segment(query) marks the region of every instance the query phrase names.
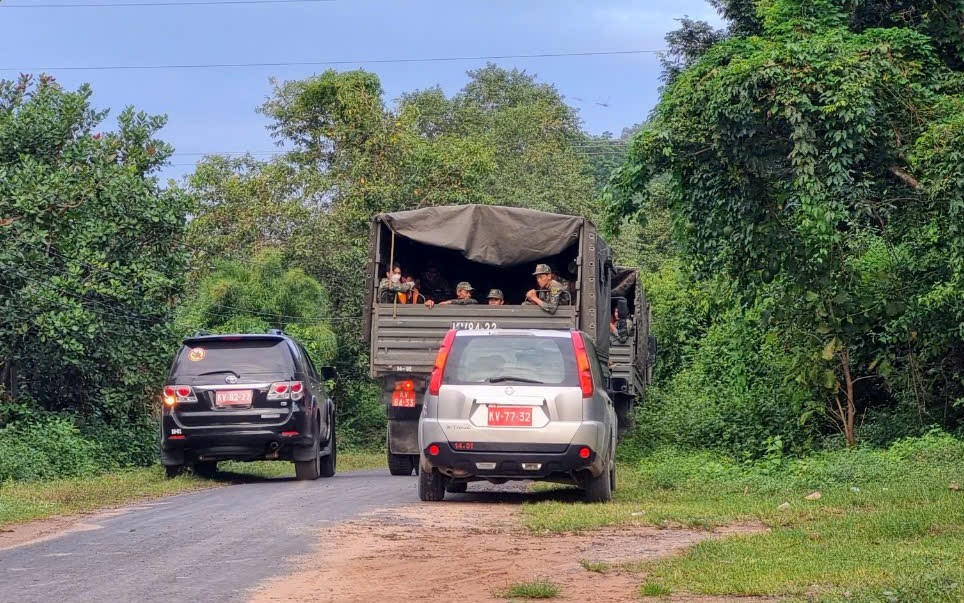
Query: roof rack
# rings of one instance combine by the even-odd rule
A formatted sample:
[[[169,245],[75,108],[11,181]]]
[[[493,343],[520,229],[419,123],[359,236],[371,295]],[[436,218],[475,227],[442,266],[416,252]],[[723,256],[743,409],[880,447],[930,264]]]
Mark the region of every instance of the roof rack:
[[[203,330],[198,330],[194,333],[193,337],[199,337],[208,335],[212,334],[210,332]]]
[[[269,328],[267,331],[268,334],[277,335],[281,336],[286,335],[282,329],[273,328]]]

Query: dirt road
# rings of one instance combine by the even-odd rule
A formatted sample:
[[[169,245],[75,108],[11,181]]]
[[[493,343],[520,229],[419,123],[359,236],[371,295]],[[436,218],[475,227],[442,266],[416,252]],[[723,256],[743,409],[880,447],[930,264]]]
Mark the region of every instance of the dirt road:
[[[602,573],[587,571],[581,562],[617,564],[672,554],[718,533],[689,530],[637,528],[558,536],[536,536],[521,529],[518,515],[522,501],[548,497],[567,498],[567,493],[531,494],[516,489],[472,487],[466,495],[450,495],[446,503],[417,503],[414,478],[390,477],[383,471],[353,473],[311,483],[283,479],[265,480],[176,496],[124,509],[68,520],[40,522],[0,534],[0,603],[69,603],[94,601],[319,602],[406,601],[445,602],[505,601],[500,591],[511,585],[548,576],[561,590],[557,601],[638,602],[639,575],[613,569]]]

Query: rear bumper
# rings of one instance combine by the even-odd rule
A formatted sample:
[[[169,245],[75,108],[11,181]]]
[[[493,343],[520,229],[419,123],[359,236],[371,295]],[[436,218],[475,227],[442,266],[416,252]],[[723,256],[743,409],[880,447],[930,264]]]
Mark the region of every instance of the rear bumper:
[[[263,459],[308,460],[301,458],[304,452],[311,456],[314,435],[309,419],[304,412],[291,413],[288,420],[279,425],[263,426],[246,425],[210,427],[186,427],[177,424],[170,415],[165,414],[162,419],[161,460],[163,465],[178,465],[200,460],[252,460]]]
[[[422,470],[437,469],[443,474],[459,478],[475,477],[517,479],[543,479],[555,476],[571,476],[576,473],[585,472],[596,474],[594,467],[600,466],[598,452],[592,449],[588,458],[580,457],[580,451],[585,446],[568,444],[515,444],[470,451],[456,450],[447,442],[431,442],[422,451]],[[430,454],[433,445],[438,446],[438,454]]]

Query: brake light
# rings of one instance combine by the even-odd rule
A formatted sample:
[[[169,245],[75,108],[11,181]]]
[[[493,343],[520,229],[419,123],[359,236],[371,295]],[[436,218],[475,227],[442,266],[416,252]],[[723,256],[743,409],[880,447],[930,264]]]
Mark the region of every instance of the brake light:
[[[441,386],[447,359],[456,335],[456,330],[453,329],[448,331],[437,354],[429,386],[429,394],[434,395],[438,395]]]
[[[164,387],[162,399],[164,404],[169,407],[173,407],[176,403],[193,403],[197,402],[197,397],[192,387],[184,385],[169,385]]]
[[[276,382],[271,384],[267,397],[268,401],[285,400],[300,400],[304,395],[304,384],[300,381],[295,381],[291,382]]]
[[[416,405],[415,385],[413,380],[404,380],[396,382],[394,391],[392,397],[392,406],[399,407],[405,407],[414,408]]]
[[[573,331],[571,336],[576,359],[580,385],[583,397],[588,398],[592,397],[594,392],[594,387],[589,357],[581,333]]]
[[[438,456],[440,452],[440,447],[436,444],[431,444],[428,448],[428,452],[430,456]]]
[[[592,453],[591,449],[587,447],[583,447],[579,450],[579,454],[580,458],[585,459],[589,459]]]

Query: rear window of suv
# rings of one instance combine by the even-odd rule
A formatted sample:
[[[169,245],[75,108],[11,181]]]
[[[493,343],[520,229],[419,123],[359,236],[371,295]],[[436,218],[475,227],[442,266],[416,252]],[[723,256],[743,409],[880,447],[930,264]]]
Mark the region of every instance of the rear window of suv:
[[[198,376],[231,370],[240,375],[256,373],[291,373],[293,368],[290,352],[286,343],[278,340],[241,340],[239,341],[210,341],[193,343],[182,347],[172,369],[173,375]]]
[[[492,383],[505,383],[535,381],[554,386],[578,386],[577,370],[571,340],[567,338],[524,335],[493,335],[489,336],[466,336],[456,337],[444,373],[443,383],[457,385]]]

